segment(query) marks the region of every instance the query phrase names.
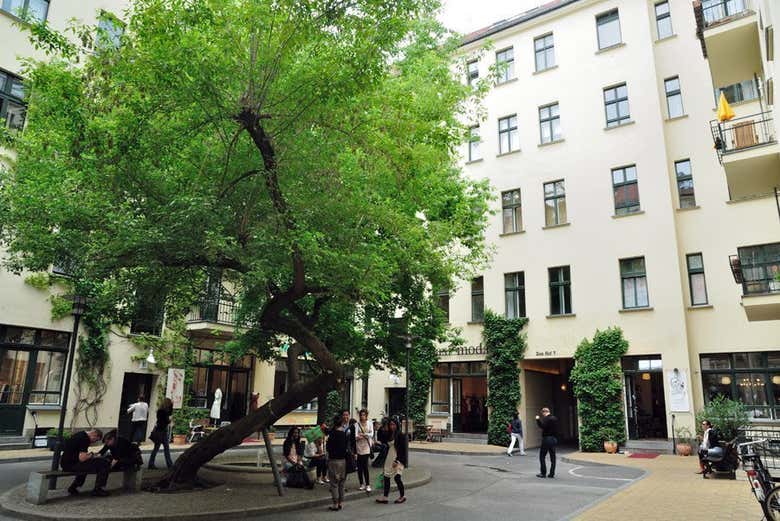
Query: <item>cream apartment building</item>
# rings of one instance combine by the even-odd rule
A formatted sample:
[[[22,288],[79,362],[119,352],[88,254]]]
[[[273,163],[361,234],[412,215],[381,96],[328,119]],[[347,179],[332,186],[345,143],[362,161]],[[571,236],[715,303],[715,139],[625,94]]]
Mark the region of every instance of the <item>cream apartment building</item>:
[[[448,422],[455,431],[484,432],[485,365],[480,322],[484,309],[528,318],[528,348],[521,375],[522,401],[520,410],[531,446],[539,440],[531,421],[541,406],[550,406],[562,421],[562,438],[577,439],[576,406],[568,379],[577,343],[598,329],[621,326],[631,347],[623,362],[627,432],[634,446],[652,447],[643,440],[671,439],[673,425],[694,428],[694,412],[719,393],[747,402],[755,420],[777,419],[780,414],[780,283],[770,279],[780,268],[780,218],[774,187],[780,186],[780,160],[772,112],[776,3],[741,0],[709,1],[694,5],[688,0],[560,0],[467,35],[460,50],[468,82],[481,81],[498,63],[498,79],[486,98],[484,119],[472,122],[472,142],[463,148],[463,169],[474,178],[488,178],[496,191],[495,215],[487,233],[496,253],[490,268],[442,298],[454,326],[462,327],[470,348],[442,359],[435,375],[429,419]],[[724,90],[739,118],[723,126],[722,148],[717,151],[716,91]]]

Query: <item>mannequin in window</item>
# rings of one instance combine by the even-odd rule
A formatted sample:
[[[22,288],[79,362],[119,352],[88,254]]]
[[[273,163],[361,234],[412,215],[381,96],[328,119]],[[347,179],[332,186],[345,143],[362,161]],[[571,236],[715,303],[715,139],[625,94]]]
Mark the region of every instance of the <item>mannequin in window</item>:
[[[220,421],[221,415],[221,411],[222,393],[221,388],[218,387],[215,391],[214,395],[214,399],[211,408],[210,413],[210,417],[212,420],[213,425],[218,426]]]

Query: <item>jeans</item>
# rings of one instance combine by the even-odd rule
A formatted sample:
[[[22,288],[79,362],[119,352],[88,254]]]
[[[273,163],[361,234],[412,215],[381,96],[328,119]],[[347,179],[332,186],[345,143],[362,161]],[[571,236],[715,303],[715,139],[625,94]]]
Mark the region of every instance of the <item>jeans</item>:
[[[549,452],[550,458],[550,471],[549,476],[552,477],[555,475],[556,461],[556,455],[555,448],[557,444],[557,438],[553,436],[545,436],[542,440],[539,456],[540,460],[540,474],[545,475],[547,474],[546,460],[546,456]]]
[[[405,496],[405,491],[401,476],[401,475],[397,474],[394,476],[394,480],[398,488],[400,498]],[[388,497],[390,490],[390,478],[384,475],[383,484],[384,488],[383,493],[384,497]]]
[[[131,426],[130,441],[139,443],[143,441],[145,436],[146,428],[146,423],[145,419],[140,421],[132,421]]]
[[[170,468],[173,464],[170,453],[169,442],[167,431],[163,435],[163,439],[162,443],[155,442],[153,450],[150,456],[149,463],[149,468],[154,467],[155,463],[155,459],[161,444],[162,445],[167,467]]]
[[[514,448],[515,443],[518,442],[519,448],[521,454],[525,454],[524,445],[524,440],[522,434],[511,433],[511,441],[507,451],[508,454],[511,454]]]
[[[85,474],[78,474],[70,488],[76,489],[82,486],[86,479],[86,473],[94,473],[96,474],[95,489],[97,489],[105,487],[110,469],[110,462],[108,459],[97,457],[92,458],[63,468],[66,472],[85,472]]]
[[[362,485],[370,486],[369,465],[369,457],[371,457],[368,454],[364,455],[357,455],[357,470],[359,482]]]
[[[311,458],[310,461],[309,468],[315,467],[316,471],[316,479],[325,478],[327,471],[327,462],[324,456],[317,458]]]
[[[344,497],[344,487],[346,475],[346,459],[330,459],[328,462],[328,474],[330,481],[330,490],[332,498],[334,504],[342,504]]]

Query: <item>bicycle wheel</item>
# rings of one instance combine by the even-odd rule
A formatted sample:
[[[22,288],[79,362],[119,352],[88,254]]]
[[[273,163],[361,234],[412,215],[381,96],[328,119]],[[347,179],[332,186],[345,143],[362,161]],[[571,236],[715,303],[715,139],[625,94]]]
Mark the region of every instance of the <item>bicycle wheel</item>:
[[[770,491],[762,505],[765,516],[768,521],[780,521],[780,486],[776,486]]]

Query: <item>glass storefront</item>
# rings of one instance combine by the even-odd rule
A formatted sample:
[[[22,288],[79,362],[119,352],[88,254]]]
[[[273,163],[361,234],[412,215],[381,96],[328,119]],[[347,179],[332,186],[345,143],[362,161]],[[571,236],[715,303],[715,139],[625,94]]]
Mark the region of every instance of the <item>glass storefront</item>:
[[[435,366],[431,390],[431,413],[437,415],[448,415],[453,432],[464,432],[483,433],[487,431],[488,422],[487,391],[487,364],[483,361],[469,362],[439,363]]]
[[[233,360],[225,352],[205,349],[194,349],[194,366],[192,383],[190,387],[190,405],[197,408],[209,409],[213,403],[216,389],[220,389],[223,396],[221,403],[221,421],[234,421],[246,415],[249,397],[249,387],[250,375],[254,361],[253,357],[249,355]]]
[[[746,405],[750,414],[753,419],[780,419],[780,351],[774,352],[754,352],[704,355],[700,356],[703,391],[705,404],[717,396],[722,396],[740,401]]]

